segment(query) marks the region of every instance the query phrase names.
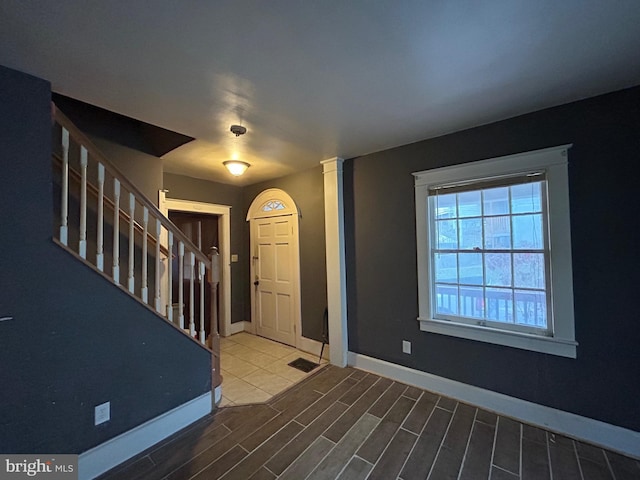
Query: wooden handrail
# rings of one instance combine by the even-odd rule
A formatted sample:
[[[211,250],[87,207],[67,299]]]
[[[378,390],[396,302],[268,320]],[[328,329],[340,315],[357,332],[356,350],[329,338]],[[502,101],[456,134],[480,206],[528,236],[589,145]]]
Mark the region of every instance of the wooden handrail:
[[[138,202],[147,208],[152,216],[158,219],[166,229],[172,231],[175,238],[183,242],[187,248],[195,254],[196,258],[205,264],[207,268],[210,268],[210,261],[206,255],[197,248],[193,242],[150,201],[136,186],[132,184],[120,170],[104,156],[88,137],[81,131],[57,108],[55,108],[54,119],[67,130],[72,138],[78,143],[86,148],[91,157],[97,159],[113,177],[117,178],[123,187],[135,196]]]

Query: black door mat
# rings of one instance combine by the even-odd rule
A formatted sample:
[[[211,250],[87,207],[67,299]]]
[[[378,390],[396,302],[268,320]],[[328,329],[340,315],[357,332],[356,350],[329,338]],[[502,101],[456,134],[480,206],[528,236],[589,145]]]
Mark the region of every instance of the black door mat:
[[[290,366],[297,369],[307,373],[318,367],[318,364],[310,361],[303,358],[299,358],[287,364]]]

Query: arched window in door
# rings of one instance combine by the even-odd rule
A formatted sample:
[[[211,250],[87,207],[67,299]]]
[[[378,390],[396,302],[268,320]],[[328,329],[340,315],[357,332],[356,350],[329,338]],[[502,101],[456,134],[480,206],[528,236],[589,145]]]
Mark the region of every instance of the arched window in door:
[[[257,218],[262,218],[270,216],[277,216],[290,214],[299,217],[300,211],[292,198],[285,192],[279,189],[267,189],[259,194],[253,201],[248,211],[246,221]]]

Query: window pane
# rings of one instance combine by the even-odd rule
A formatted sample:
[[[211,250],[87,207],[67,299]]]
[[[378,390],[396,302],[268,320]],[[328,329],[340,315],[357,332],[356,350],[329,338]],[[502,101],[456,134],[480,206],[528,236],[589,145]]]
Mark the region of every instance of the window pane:
[[[461,286],[459,290],[460,298],[460,315],[475,318],[484,318],[484,306],[483,289],[476,287],[463,287]]]
[[[436,284],[436,313],[445,314],[458,314],[458,287],[449,285]]]
[[[459,253],[459,283],[463,284],[482,285],[483,281],[482,260],[482,253]]]
[[[458,194],[458,211],[459,217],[481,216],[481,191],[479,190],[477,191],[473,191],[461,193]]]
[[[511,262],[511,254],[507,253],[503,254],[485,254],[485,263],[486,285],[497,286],[503,286],[507,287],[512,285]]]
[[[481,218],[475,218],[471,219],[462,219],[458,220],[459,224],[460,240],[460,249],[470,249],[468,250],[479,249],[482,247],[482,222]]]
[[[484,219],[485,234],[485,249],[509,249],[511,246],[510,216],[500,216],[498,217],[490,217]]]
[[[511,193],[512,213],[518,213],[541,212],[541,182],[534,182],[510,187],[511,189]]]
[[[456,194],[449,194],[445,195],[436,195],[436,209],[435,216],[437,219],[448,218],[454,218],[457,216],[456,203]]]
[[[534,288],[545,289],[545,277],[544,254],[540,253],[517,253],[513,255],[514,269],[514,282],[516,288]]]
[[[544,292],[519,291],[516,290],[514,295],[515,305],[516,323],[529,325],[542,328],[547,328],[547,322],[546,301]]]
[[[514,249],[543,249],[544,247],[542,224],[542,214],[533,214],[529,215],[513,216],[513,233]]]
[[[487,288],[485,294],[486,318],[489,320],[507,323],[513,323],[514,319],[513,314],[513,293],[511,289],[507,289]]]
[[[485,190],[483,191],[484,211],[484,215],[494,215],[509,214],[509,187],[502,187],[500,188],[496,188]]]
[[[437,249],[458,249],[458,243],[457,220],[440,220],[436,222],[437,242]]]
[[[432,227],[435,233],[434,242],[434,314],[447,318],[456,316],[488,321],[546,328],[547,323],[545,281],[545,246],[542,207],[542,181],[527,184],[465,191],[431,197]],[[456,253],[438,253],[448,249]],[[530,254],[527,250],[537,251]],[[495,250],[502,252],[488,253]]]
[[[458,283],[457,264],[457,254],[435,254],[435,276],[436,282]]]

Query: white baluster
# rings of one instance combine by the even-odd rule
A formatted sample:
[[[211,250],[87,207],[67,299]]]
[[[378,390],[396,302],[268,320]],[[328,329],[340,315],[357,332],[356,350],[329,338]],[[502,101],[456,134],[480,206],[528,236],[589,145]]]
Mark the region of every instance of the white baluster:
[[[195,337],[195,329],[194,296],[194,288],[195,266],[195,256],[194,252],[190,252],[189,265],[190,287],[189,299],[190,303],[189,310],[189,328],[191,337]]]
[[[113,243],[113,277],[114,283],[119,284],[120,273],[119,264],[119,227],[120,193],[120,181],[114,178],[114,198]]]
[[[161,274],[160,247],[161,229],[162,225],[159,219],[156,219],[156,241],[155,256],[156,260],[155,267],[155,308],[158,313],[162,313],[161,296]]]
[[[205,334],[205,282],[205,265],[201,260],[199,263],[199,271],[200,293],[200,342],[204,345],[206,341]]]
[[[84,259],[86,259],[87,236],[86,228],[87,208],[87,177],[88,151],[84,146],[81,146],[81,157],[80,161],[81,171],[81,188],[80,211],[80,221],[79,244],[79,255]]]
[[[135,232],[134,225],[135,221],[134,217],[135,213],[135,197],[133,193],[129,193],[129,214],[130,218],[129,227],[129,249],[128,282],[128,291],[133,294],[135,289],[135,274],[134,270],[135,254]]]
[[[178,291],[179,313],[179,327],[184,330],[184,293],[183,291],[184,287],[183,283],[184,275],[184,245],[182,241],[179,241],[178,245],[179,265],[179,280]]]
[[[167,284],[168,288],[167,297],[167,319],[173,323],[172,286],[172,271],[173,267],[172,263],[173,257],[172,259],[173,237],[173,233],[170,229],[168,232],[168,242],[167,249],[168,247],[167,267],[168,271],[167,276],[168,280]]]
[[[142,251],[142,266],[141,289],[141,293],[142,301],[146,304],[148,304],[148,261],[147,257],[148,249],[148,218],[149,216],[147,207],[143,205],[143,228]]]
[[[98,162],[98,201],[97,206],[98,210],[97,215],[97,244],[96,265],[99,270],[104,272],[104,224],[104,192],[105,170],[103,164]]]
[[[60,241],[65,247],[68,243],[68,183],[69,171],[69,133],[67,129],[63,127],[62,130],[62,157],[61,200],[60,237]]]

